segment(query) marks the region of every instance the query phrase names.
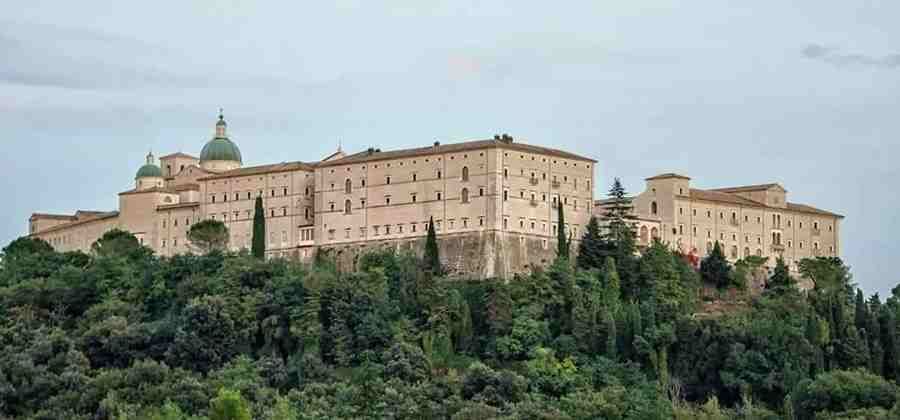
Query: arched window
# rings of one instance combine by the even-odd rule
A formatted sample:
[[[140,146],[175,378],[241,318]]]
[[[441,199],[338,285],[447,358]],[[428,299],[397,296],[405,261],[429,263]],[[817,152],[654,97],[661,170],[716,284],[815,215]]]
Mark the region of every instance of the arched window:
[[[751,255],[750,253],[750,249],[749,247],[745,247],[744,250],[744,255],[745,257],[749,257]]]
[[[731,257],[736,259],[737,257],[738,259],[738,247],[733,245],[731,249]]]
[[[758,248],[756,251],[756,255],[760,257],[762,256],[762,250]]]
[[[657,215],[658,213],[658,206],[657,202],[653,201],[652,203],[651,201],[651,214],[653,215]]]
[[[469,201],[469,192],[467,188],[463,188],[461,192],[461,201],[464,203],[468,203]]]
[[[462,169],[462,181],[468,181],[469,179],[469,170],[467,166],[464,166]]]
[[[651,236],[653,239],[657,239],[659,236],[659,232],[657,228],[655,227],[651,229]]]
[[[346,179],[345,182],[345,193],[350,194],[352,191],[352,183],[350,179]]]
[[[640,241],[643,243],[647,243],[649,240],[649,234],[648,229],[645,225],[640,228]]]
[[[344,211],[345,214],[350,214],[351,212],[351,207],[352,205],[350,200],[348,199],[349,200],[345,200]]]

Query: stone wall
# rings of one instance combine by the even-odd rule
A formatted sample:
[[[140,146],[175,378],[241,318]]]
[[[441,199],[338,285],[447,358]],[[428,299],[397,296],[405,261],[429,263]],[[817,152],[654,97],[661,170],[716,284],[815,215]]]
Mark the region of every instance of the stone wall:
[[[451,277],[502,278],[510,278],[517,273],[528,273],[532,265],[544,266],[552,262],[556,256],[556,240],[544,237],[512,234],[494,231],[475,232],[443,235],[438,236],[438,243],[442,265]],[[377,250],[392,249],[399,252],[412,251],[418,256],[422,256],[425,246],[425,238],[411,238],[361,242],[331,246],[324,246],[319,249],[336,258],[340,270],[353,271],[361,255]]]

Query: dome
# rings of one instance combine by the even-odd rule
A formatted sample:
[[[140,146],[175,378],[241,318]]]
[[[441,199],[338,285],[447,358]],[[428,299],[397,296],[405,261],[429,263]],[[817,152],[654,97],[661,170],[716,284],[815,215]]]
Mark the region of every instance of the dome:
[[[163,177],[163,174],[161,170],[156,164],[149,163],[142,166],[138,171],[135,178],[154,177]]]
[[[201,151],[200,158],[201,162],[206,161],[234,161],[242,163],[242,157],[239,148],[231,141],[226,137],[215,137],[206,144]]]

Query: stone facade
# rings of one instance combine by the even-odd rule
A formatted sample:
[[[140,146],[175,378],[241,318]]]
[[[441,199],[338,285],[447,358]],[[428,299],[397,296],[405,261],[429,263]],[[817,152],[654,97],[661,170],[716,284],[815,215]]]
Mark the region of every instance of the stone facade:
[[[663,174],[646,179],[646,190],[633,198],[634,212],[639,219],[638,232],[638,244],[648,245],[653,238],[658,238],[680,252],[702,257],[710,252],[716,240],[720,243],[727,258],[733,262],[750,255],[767,258],[767,265],[771,267],[780,255],[794,271],[800,259],[820,256],[840,256],[840,223],[844,216],[807,205],[787,201],[787,189],[776,183],[704,190],[691,187],[689,177],[676,174]],[[602,212],[607,201],[598,201],[595,207],[596,214]]]
[[[58,251],[87,250],[107,229],[126,229],[159,255],[168,256],[192,251],[186,234],[193,224],[206,219],[222,220],[229,228],[232,249],[250,248],[255,199],[263,197],[267,229],[266,247],[268,256],[309,260],[320,247],[336,255],[343,266],[350,268],[360,252],[380,246],[420,251],[430,219],[434,219],[444,262],[453,274],[489,277],[506,277],[552,260],[556,250],[557,206],[562,204],[568,224],[562,228],[577,241],[592,213],[595,161],[572,153],[520,143],[505,135],[490,139],[383,152],[375,148],[349,155],[339,151],[319,161],[243,167],[239,151],[227,136],[225,120],[220,116],[214,135],[199,158],[181,152],[161,157],[159,168],[154,167],[152,154],[138,173],[133,189],[119,193],[119,212],[81,212],[72,216],[35,213],[30,220],[30,234],[49,241]]]

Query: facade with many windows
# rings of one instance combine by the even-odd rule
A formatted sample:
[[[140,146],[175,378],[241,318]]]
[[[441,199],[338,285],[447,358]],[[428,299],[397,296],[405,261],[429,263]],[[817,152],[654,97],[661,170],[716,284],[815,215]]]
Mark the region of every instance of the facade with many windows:
[[[57,250],[86,250],[105,232],[116,227],[129,231],[159,255],[168,256],[193,251],[186,235],[192,225],[204,219],[221,220],[230,230],[229,246],[235,250],[250,247],[256,197],[262,197],[267,229],[266,250],[271,257],[310,259],[319,248],[334,253],[348,266],[362,253],[374,247],[393,246],[418,250],[426,234],[428,221],[434,220],[445,261],[451,271],[489,276],[507,276],[553,259],[557,229],[563,229],[577,241],[592,212],[594,160],[563,151],[520,143],[505,134],[491,139],[382,152],[375,148],[349,155],[339,151],[317,162],[294,162],[245,167],[239,148],[227,135],[225,119],[220,115],[214,137],[206,143],[199,158],[181,152],[161,157],[158,167],[152,153],[136,175],[134,188],[119,194],[118,212],[80,212],[72,216],[35,213],[30,217],[30,233],[51,243]],[[563,207],[567,224],[561,227],[556,224],[558,204]]]
[[[786,188],[776,183],[712,189],[691,188],[689,177],[676,174],[663,174],[646,179],[646,190],[633,199],[634,212],[639,219],[637,236],[639,245],[647,245],[656,237],[684,254],[692,254],[702,257],[711,251],[715,242],[719,242],[727,258],[733,262],[751,255],[767,258],[767,264],[772,267],[779,256],[795,271],[796,265],[802,258],[840,256],[840,223],[844,216],[807,205],[788,201]],[[599,201],[596,212],[601,212],[605,201]]]

